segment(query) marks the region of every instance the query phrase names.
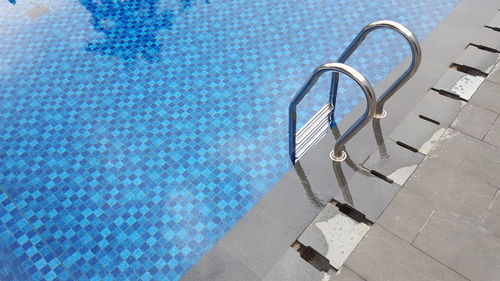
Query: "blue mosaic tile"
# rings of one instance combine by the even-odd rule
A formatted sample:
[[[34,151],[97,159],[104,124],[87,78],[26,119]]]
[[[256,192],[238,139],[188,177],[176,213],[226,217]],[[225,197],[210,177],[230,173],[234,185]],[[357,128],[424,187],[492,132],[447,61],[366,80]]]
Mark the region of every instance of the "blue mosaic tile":
[[[0,280],[70,280],[72,279],[68,272],[40,236],[36,233],[34,229],[23,216],[6,194],[1,191],[0,199]]]
[[[0,184],[4,190],[2,216],[14,212],[18,219],[0,228],[3,233],[0,247],[7,250],[0,260],[2,267],[1,276],[94,280],[177,280],[265,194],[288,171],[287,132],[287,110],[290,100],[315,67],[323,63],[334,61],[364,25],[374,20],[389,19],[401,22],[423,39],[460,0],[280,1],[111,0],[13,1],[0,1],[0,100]],[[349,61],[375,85],[410,52],[404,40],[392,32],[376,31]],[[328,79],[321,79],[317,86],[299,107],[302,123],[327,101]],[[342,79],[336,115],[339,120],[362,100],[362,95],[350,81]],[[23,246],[25,235],[38,251],[36,258]]]

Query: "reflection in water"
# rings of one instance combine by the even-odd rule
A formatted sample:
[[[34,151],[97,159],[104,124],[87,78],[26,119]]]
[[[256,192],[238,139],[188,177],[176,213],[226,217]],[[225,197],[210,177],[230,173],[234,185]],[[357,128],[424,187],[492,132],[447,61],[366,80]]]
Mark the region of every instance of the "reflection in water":
[[[358,165],[355,164],[349,156],[349,154],[347,150],[345,151],[347,155],[347,156],[345,160],[344,160],[347,165],[353,170],[355,171],[359,170],[359,169]],[[333,135],[335,140],[338,140],[340,137],[341,135],[338,126],[334,125],[336,126],[331,127],[331,131]]]
[[[157,37],[160,30],[171,28],[175,12],[169,9],[158,10],[159,0],[80,0],[81,4],[92,14],[91,22],[96,31],[103,32],[104,38],[89,43],[87,49],[90,51],[96,51],[106,55],[118,56],[123,58],[128,61],[133,60],[140,56],[150,60],[158,57],[162,46],[161,42]],[[179,12],[184,12],[194,4],[194,0],[180,0],[182,8]]]
[[[300,179],[306,193],[306,195],[316,206],[321,208],[325,206],[327,204],[320,199],[319,199],[312,189],[312,187],[301,165],[300,161],[293,166],[297,173]]]
[[[353,162],[346,150],[347,156],[345,162],[338,162],[332,161],[332,165],[334,173],[336,176],[337,181],[342,193],[343,198],[343,202],[348,204],[353,207],[355,207],[353,198],[349,187],[348,182],[343,171],[342,163],[346,163],[351,169],[357,173],[362,174],[366,176],[371,176],[369,171],[362,169],[357,165]]]
[[[352,205],[354,204],[353,200],[348,184],[347,180],[343,171],[341,162],[332,161],[333,169],[335,175],[339,186],[341,190],[345,203]],[[292,166],[296,171],[300,179],[306,193],[308,197],[316,206],[320,207],[325,205],[325,202],[318,198],[314,192],[312,187],[301,165],[300,160]],[[349,156],[346,150],[347,155],[346,160],[342,163],[345,163],[354,171],[360,171],[365,173],[366,172],[359,168]],[[337,126],[332,126],[331,131],[336,141],[341,135]]]
[[[380,154],[380,159],[386,159],[390,157],[387,151],[385,143],[383,138],[382,133],[380,122],[380,119],[374,118],[372,121],[372,125],[377,144]]]
[[[347,156],[344,162],[338,162],[332,161],[332,168],[337,180],[338,186],[342,193],[342,202],[354,207],[354,202],[350,188],[342,166],[344,164],[348,166],[353,171],[367,176],[371,176],[370,171],[359,167],[350,157],[348,152],[346,150]],[[315,205],[320,206],[325,203],[316,196],[310,183],[302,167],[300,160],[293,166],[296,171],[309,198]],[[387,149],[386,149],[381,132],[380,119],[373,119],[373,128],[379,149],[381,154],[381,158],[388,157]],[[331,127],[331,131],[335,140],[339,139],[341,135],[338,127],[335,125]]]

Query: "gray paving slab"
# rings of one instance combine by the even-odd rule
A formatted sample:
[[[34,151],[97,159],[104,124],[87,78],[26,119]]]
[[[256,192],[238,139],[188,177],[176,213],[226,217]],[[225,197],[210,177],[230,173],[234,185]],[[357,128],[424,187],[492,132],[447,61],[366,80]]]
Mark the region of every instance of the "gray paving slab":
[[[452,167],[438,157],[425,159],[406,184],[405,187],[423,196],[428,200],[461,216],[473,223],[479,225],[486,214],[489,206],[495,194],[497,189],[487,183],[479,177],[458,167]]]
[[[494,49],[500,52],[500,33],[489,28],[483,28],[473,34],[470,38],[471,38],[470,43]]]
[[[480,71],[487,74],[490,73],[500,58],[500,54],[483,50],[471,45],[469,45],[466,49],[454,62],[455,64],[470,67]]]
[[[310,247],[327,259],[332,267],[339,269],[347,258],[370,228],[367,224],[356,221],[344,214],[340,212],[336,206],[329,203],[300,236],[297,240],[302,244]]]
[[[438,280],[445,281],[465,281],[466,279],[452,270],[410,245],[400,238],[379,226],[374,225],[345,263],[351,269],[367,280],[374,281],[399,281],[403,280],[408,281]]]
[[[448,24],[467,29],[479,29],[484,27],[485,23],[489,21],[496,13],[498,9],[498,3],[494,0],[474,0],[472,1],[463,1],[459,2],[453,11],[451,16],[446,18],[441,22]]]
[[[388,138],[380,137],[378,149],[361,165],[369,170],[374,170],[386,176],[398,184],[402,186],[421,162],[422,162],[425,156],[421,153],[412,151],[399,145],[394,141]]]
[[[485,25],[487,26],[496,29],[500,30],[500,12],[497,12],[494,17]]]
[[[482,227],[495,236],[500,238],[500,193],[497,192],[497,193],[494,200],[493,200],[482,224]]]
[[[377,220],[387,206],[389,204],[399,191],[400,187],[395,184],[391,184],[366,172],[360,171],[355,174],[343,187],[341,191],[335,195],[333,199],[338,202],[349,205],[349,206],[365,215],[367,219],[373,222]]]
[[[410,244],[412,242],[429,217],[435,210],[433,204],[422,196],[403,187],[401,190],[391,203],[386,209],[377,222],[377,223],[406,241]]]
[[[231,281],[235,280],[248,281],[254,281],[261,280],[251,269],[246,266],[227,250],[218,243],[212,247],[211,250],[200,259],[181,280],[186,281]]]
[[[293,248],[289,248],[285,253],[262,280],[265,281],[328,281],[333,280],[333,273],[326,273],[318,270],[301,258],[299,252]],[[239,279],[233,279],[236,280],[241,280]]]
[[[411,101],[414,107],[415,102],[422,98],[426,91],[436,83],[444,72],[448,69],[454,58],[462,51],[464,47],[452,47],[452,51],[447,45],[442,45],[434,42],[421,42],[422,51],[426,54],[422,59],[422,61],[416,74],[398,91],[399,95]],[[442,60],[446,63],[439,63],[438,60]],[[438,52],[440,54],[430,54],[435,52],[434,51]],[[447,53],[444,51],[446,50],[450,51]],[[391,100],[396,99],[393,96]],[[414,92],[418,92],[418,94],[412,93]],[[439,50],[438,48],[443,48]],[[406,92],[409,94],[404,94]],[[401,90],[405,91],[401,92]]]
[[[325,194],[318,190],[314,189],[308,182],[308,178],[304,176],[302,180],[286,175],[255,205],[265,210],[271,215],[286,224],[297,238],[303,231],[331,199],[332,194]],[[300,166],[297,164],[296,169],[300,171]]]
[[[431,34],[424,39],[426,41],[430,40],[443,43],[452,47],[458,47],[463,51],[467,47],[469,43],[469,39],[474,36],[477,31],[473,29],[468,29],[444,23],[441,23],[433,30]],[[452,59],[455,59],[459,53],[456,53]],[[423,53],[426,54],[427,52]]]
[[[263,278],[296,239],[286,225],[271,216],[264,210],[254,207],[241,219],[239,223],[230,230],[219,242],[223,247],[227,249],[237,258],[256,273],[259,277]]]
[[[484,142],[453,129],[448,129],[437,144],[429,154],[430,157],[438,159],[453,169],[469,173],[496,187],[500,187],[500,179],[498,171],[500,171],[500,148]]]
[[[365,281],[367,280],[363,278],[350,269],[346,267],[342,267],[333,277],[332,275],[332,281]]]
[[[472,103],[493,111],[500,114],[500,85],[487,80],[488,81],[484,81],[477,91],[472,97],[470,101]]]
[[[447,67],[452,64],[454,60],[462,53],[465,47],[463,43],[455,44],[449,44],[454,42],[444,40],[440,37],[437,36],[433,38],[426,38],[422,44],[427,46],[422,49],[423,55],[422,59],[427,62],[441,66],[445,66]],[[438,76],[435,78],[439,78],[442,73],[442,68]]]
[[[500,84],[500,64],[497,64],[493,69],[489,75],[487,76],[487,80],[495,83]]]
[[[500,118],[497,118],[493,125],[488,132],[484,139],[484,141],[489,143],[498,147],[500,147]]]
[[[442,91],[457,95],[462,99],[468,101],[474,94],[481,84],[485,79],[485,78],[479,76],[475,76],[464,73],[454,69],[449,69],[441,78],[432,88],[438,91]]]
[[[424,97],[415,107],[409,114],[417,116],[423,116],[439,122],[441,127],[447,127],[456,117],[465,105],[466,103],[465,101],[454,99],[440,94],[435,91],[431,90]]]
[[[401,142],[414,148],[423,154],[427,155],[434,145],[445,131],[445,128],[439,125],[423,119],[415,115],[408,115],[392,133],[391,132],[390,138],[397,142]]]
[[[488,109],[485,109],[472,103],[468,103],[463,109],[453,123],[452,123],[451,127],[462,132],[479,139],[483,139],[486,134],[497,118],[498,114]]]
[[[413,245],[452,269],[471,280],[497,281],[500,275],[500,239],[481,230],[477,227],[447,212],[436,211],[414,241]]]

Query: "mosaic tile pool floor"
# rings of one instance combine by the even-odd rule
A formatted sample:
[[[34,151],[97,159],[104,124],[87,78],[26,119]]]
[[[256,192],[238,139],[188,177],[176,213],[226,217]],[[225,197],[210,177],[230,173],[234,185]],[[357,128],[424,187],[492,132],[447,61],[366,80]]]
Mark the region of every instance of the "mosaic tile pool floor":
[[[289,169],[287,150],[287,108],[291,98],[316,66],[335,59],[365,24],[383,18],[398,21],[413,29],[422,39],[460,0],[293,1],[273,0],[254,1],[134,0],[72,0],[50,1],[0,0],[0,225],[0,279],[17,280],[110,280],[114,279],[145,280],[178,280]],[[366,75],[374,85],[410,52],[399,36],[390,32],[377,31],[366,42],[349,63]],[[342,82],[336,115],[340,119],[362,99],[352,84]],[[325,79],[301,107],[303,122],[328,100]]]

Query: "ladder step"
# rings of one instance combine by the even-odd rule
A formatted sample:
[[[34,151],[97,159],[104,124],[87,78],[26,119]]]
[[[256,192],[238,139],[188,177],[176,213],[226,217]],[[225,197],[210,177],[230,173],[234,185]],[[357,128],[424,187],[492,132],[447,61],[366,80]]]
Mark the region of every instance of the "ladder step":
[[[322,139],[327,132],[330,127],[331,122],[330,120],[330,116],[333,109],[330,104],[326,104],[298,131],[296,139],[296,158],[298,159],[304,154],[320,140]]]

